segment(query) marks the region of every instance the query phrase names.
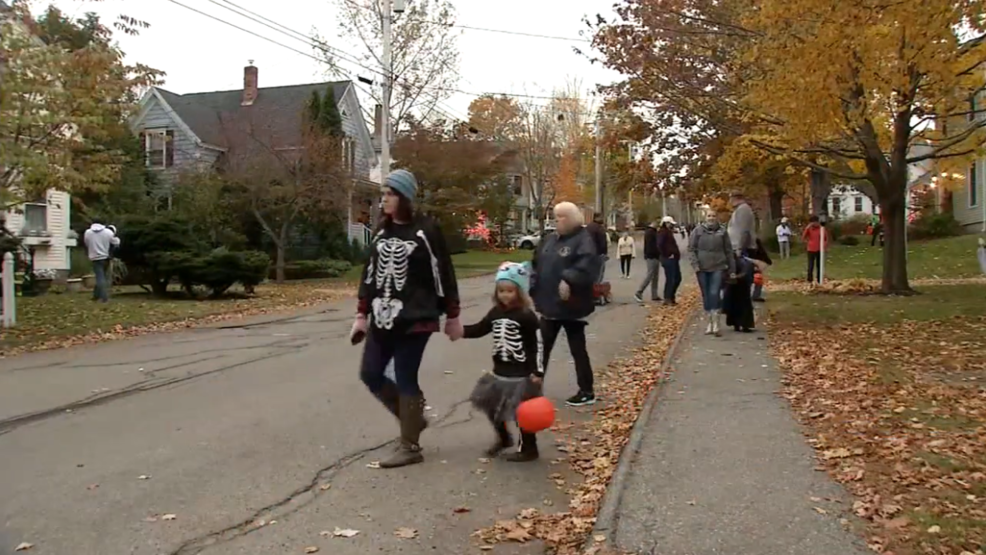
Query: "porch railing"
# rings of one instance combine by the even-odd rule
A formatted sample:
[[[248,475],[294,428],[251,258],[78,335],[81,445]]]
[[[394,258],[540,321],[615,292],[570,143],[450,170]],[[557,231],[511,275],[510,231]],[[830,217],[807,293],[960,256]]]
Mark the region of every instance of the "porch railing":
[[[361,247],[365,247],[370,243],[372,232],[371,228],[370,228],[364,224],[359,223],[349,224],[348,236],[349,241],[358,243]]]

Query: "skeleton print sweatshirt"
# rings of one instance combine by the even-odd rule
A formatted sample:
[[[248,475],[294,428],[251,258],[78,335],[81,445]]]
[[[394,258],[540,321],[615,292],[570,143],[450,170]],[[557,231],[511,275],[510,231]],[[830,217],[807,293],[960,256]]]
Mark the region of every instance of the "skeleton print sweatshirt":
[[[406,332],[425,331],[439,331],[438,321],[442,313],[449,318],[457,318],[460,312],[459,297],[454,269],[443,235],[437,225],[427,219],[421,218],[407,225],[389,224],[375,234],[370,244],[370,258],[364,268],[358,291],[358,313],[371,316],[372,325],[381,330]]]
[[[504,377],[526,377],[532,375],[544,377],[543,346],[538,318],[533,311],[523,308],[505,309],[497,305],[478,323],[464,326],[464,338],[480,338],[493,333],[493,374]]]

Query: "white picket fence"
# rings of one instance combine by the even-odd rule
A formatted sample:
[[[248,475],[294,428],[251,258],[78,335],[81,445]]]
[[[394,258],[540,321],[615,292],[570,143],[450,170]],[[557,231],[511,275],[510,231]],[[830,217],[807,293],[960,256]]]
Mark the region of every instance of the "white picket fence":
[[[16,325],[16,305],[15,282],[15,265],[13,253],[4,253],[2,265],[2,271],[0,271],[0,287],[2,287],[2,311],[0,311],[0,322],[3,328],[9,328]]]

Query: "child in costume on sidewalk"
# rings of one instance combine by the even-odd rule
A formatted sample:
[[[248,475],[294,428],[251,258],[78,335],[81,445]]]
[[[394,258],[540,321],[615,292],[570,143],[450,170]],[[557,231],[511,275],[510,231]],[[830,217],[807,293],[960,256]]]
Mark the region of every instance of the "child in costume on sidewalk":
[[[485,452],[489,456],[496,456],[502,451],[513,446],[513,439],[505,423],[515,420],[515,413],[521,402],[540,396],[544,374],[543,347],[539,321],[528,293],[531,275],[531,265],[506,262],[500,266],[495,279],[494,306],[480,322],[464,327],[464,338],[479,338],[493,333],[493,371],[482,376],[474,388],[470,399],[474,406],[485,414],[492,424],[497,435],[496,442]],[[518,451],[507,455],[507,461],[524,462],[536,460],[539,456],[535,434],[520,430],[521,439]]]

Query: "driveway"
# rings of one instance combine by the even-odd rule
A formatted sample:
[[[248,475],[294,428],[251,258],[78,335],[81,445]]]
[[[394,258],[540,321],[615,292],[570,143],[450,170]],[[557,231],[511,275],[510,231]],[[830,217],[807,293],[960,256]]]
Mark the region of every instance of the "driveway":
[[[479,552],[471,545],[470,532],[530,507],[564,511],[568,499],[548,475],[560,472],[573,479],[550,437],[544,437],[542,460],[529,466],[480,459],[493,434],[482,416],[472,414],[466,400],[479,374],[490,366],[488,340],[452,342],[437,335],[429,347],[421,375],[434,425],[422,435],[426,464],[390,471],[367,467],[388,454],[398,429],[394,420],[370,396],[356,375],[361,351],[347,342],[355,301],[349,300],[286,316],[27,355],[0,362],[0,554],[22,542],[34,543],[31,554],[85,555],[302,554],[310,546],[335,555],[400,552],[406,554]],[[618,302],[599,310],[591,319],[589,344],[596,366],[604,365],[633,342],[646,312],[629,299],[644,265],[638,262],[634,281],[621,280],[613,262],[608,269]],[[545,391],[558,405],[577,388],[566,343],[560,342],[553,356]],[[477,321],[489,307],[490,277],[461,281],[465,322]],[[538,546],[498,546],[496,553],[534,553]],[[331,538],[319,534],[337,529],[359,530],[354,538]],[[402,526],[418,531],[417,539],[400,539],[393,532]],[[563,410],[562,421],[576,412]]]

